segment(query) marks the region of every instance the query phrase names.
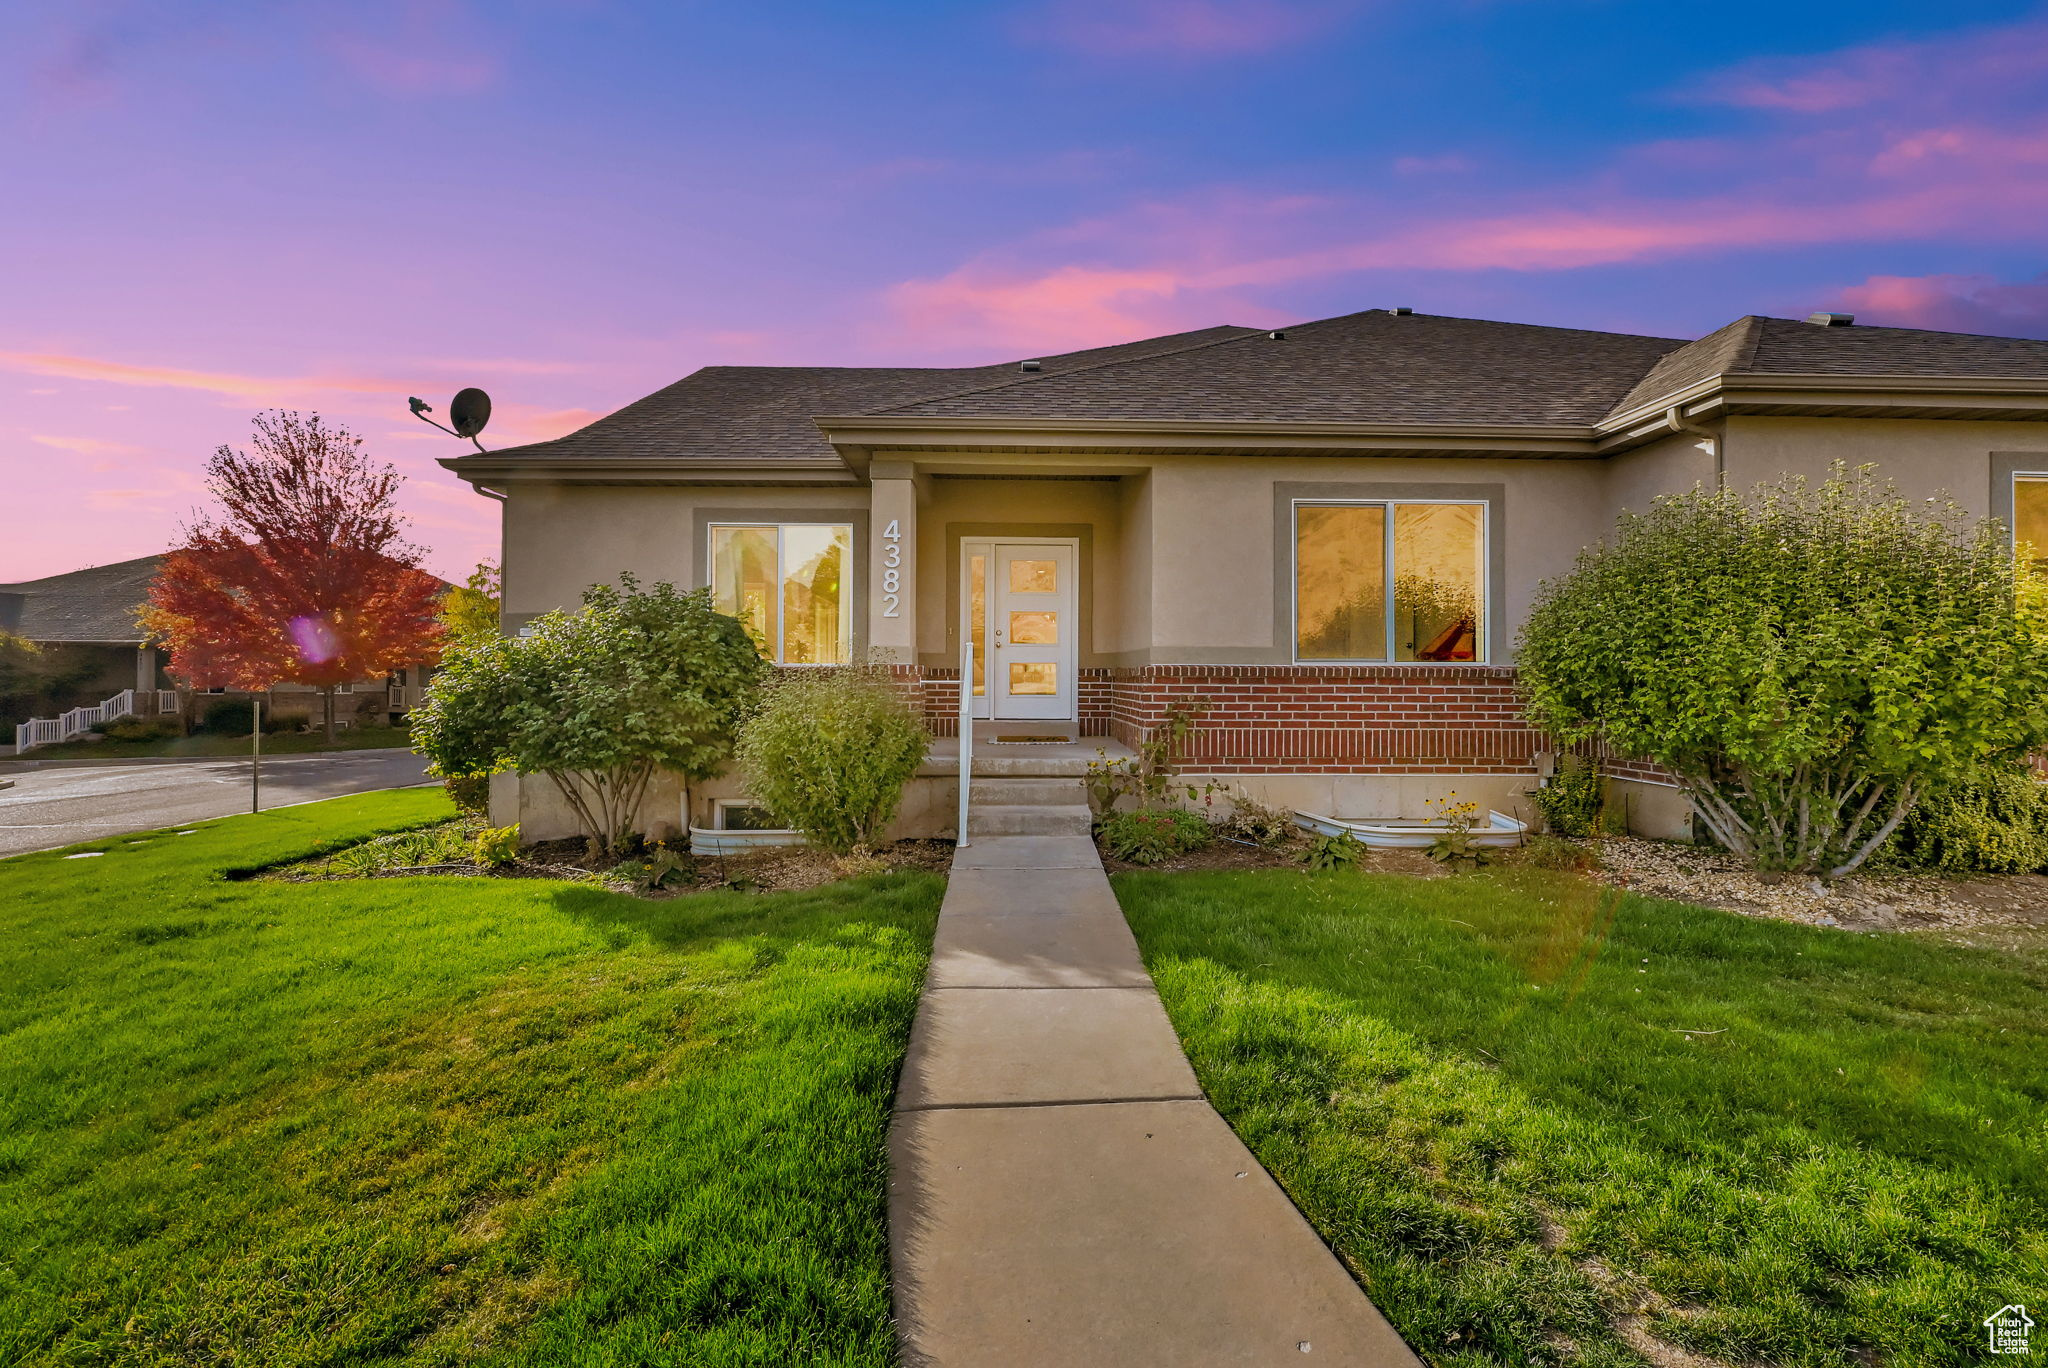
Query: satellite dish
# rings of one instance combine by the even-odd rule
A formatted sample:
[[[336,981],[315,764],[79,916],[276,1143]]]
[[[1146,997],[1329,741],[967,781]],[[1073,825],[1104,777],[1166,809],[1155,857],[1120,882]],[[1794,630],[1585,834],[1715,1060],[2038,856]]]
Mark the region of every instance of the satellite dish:
[[[491,413],[491,402],[487,393],[480,388],[470,387],[459,391],[451,401],[448,412],[453,429],[458,436],[472,439],[485,428]]]

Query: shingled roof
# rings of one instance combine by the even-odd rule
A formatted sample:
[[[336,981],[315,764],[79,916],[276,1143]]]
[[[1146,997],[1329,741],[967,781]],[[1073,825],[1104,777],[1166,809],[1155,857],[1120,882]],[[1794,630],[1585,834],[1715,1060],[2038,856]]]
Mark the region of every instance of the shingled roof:
[[[133,619],[136,610],[143,603],[162,556],[153,555],[24,582],[0,584],[0,628],[32,641],[58,643],[141,643],[144,635]]]
[[[2048,342],[1895,328],[1823,325],[1750,315],[1695,341],[1669,338],[1374,310],[1293,326],[1278,332],[1226,325],[1046,358],[1030,373],[1011,363],[965,368],[707,367],[564,438],[445,462],[459,470],[489,462],[655,459],[705,463],[833,457],[816,421],[824,417],[922,420],[1189,421],[1589,427],[1719,375],[1814,374],[1879,377],[2048,379]]]
[[[710,366],[561,438],[491,453],[554,460],[654,457],[707,460],[833,457],[836,453],[819,432],[814,419],[822,415],[882,409],[914,399],[992,385],[1021,373],[1014,362],[963,368]],[[1082,368],[1194,348],[1256,331],[1228,325],[1040,358],[1041,376],[1053,376]]]

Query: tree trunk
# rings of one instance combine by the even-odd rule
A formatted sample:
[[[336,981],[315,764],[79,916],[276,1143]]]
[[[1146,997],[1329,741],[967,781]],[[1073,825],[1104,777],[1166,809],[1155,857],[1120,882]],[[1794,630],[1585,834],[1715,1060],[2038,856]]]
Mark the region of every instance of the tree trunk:
[[[335,688],[331,685],[322,689],[324,715],[324,729],[326,742],[331,745],[336,740],[335,715]]]

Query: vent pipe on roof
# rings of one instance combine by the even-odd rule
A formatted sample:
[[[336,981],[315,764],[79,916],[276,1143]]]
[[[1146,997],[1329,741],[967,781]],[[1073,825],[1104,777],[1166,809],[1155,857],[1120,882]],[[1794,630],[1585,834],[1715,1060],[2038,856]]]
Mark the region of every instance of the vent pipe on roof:
[[[1810,324],[1825,327],[1846,327],[1854,324],[1854,315],[1845,313],[1817,312],[1808,315],[1805,321]]]
[[[1282,330],[1275,330],[1269,332],[1268,336],[1270,340],[1285,340],[1287,336],[1286,332]]]
[[[1411,316],[1414,312],[1413,308],[1408,306],[1396,306],[1389,310],[1390,314],[1397,316]]]
[[[1019,370],[1023,372],[1034,373],[1042,371],[1042,360],[1024,360],[1019,363]]]

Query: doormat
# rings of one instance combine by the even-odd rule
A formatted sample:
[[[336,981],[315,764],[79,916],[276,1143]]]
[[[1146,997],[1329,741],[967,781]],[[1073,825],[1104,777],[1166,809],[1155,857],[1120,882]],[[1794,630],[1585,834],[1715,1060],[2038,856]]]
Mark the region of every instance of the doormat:
[[[1073,738],[1064,736],[1017,735],[1007,736],[999,735],[993,738],[995,744],[1073,744]]]

